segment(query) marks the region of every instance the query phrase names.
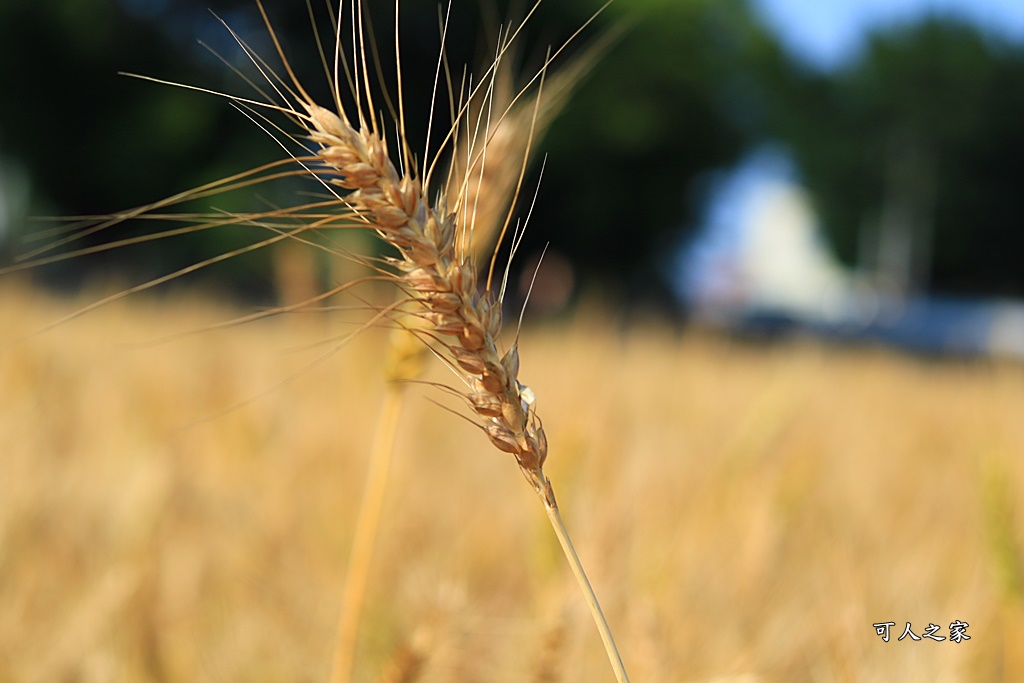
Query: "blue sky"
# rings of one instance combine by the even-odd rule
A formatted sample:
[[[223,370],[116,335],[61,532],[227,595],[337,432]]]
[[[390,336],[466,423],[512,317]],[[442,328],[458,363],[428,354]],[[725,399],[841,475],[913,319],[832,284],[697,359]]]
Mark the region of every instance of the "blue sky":
[[[867,30],[912,21],[928,14],[950,14],[967,19],[992,33],[1024,42],[1024,0],[753,0],[753,4],[771,27],[779,34],[792,53],[811,65],[821,69],[830,69],[855,56]]]

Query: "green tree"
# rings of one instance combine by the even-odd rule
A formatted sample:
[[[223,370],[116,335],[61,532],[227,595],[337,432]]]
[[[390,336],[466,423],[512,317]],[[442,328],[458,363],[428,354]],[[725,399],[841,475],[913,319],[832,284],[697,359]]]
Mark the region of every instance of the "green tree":
[[[844,259],[886,272],[898,287],[952,292],[1021,294],[1024,290],[1024,273],[1017,256],[1024,247],[1019,215],[1024,211],[1024,171],[1020,163],[1024,139],[1024,48],[985,36],[971,26],[948,19],[934,18],[873,36],[860,60],[833,76],[789,72],[785,81],[768,72],[766,133],[784,140],[792,151],[815,198],[825,226]]]

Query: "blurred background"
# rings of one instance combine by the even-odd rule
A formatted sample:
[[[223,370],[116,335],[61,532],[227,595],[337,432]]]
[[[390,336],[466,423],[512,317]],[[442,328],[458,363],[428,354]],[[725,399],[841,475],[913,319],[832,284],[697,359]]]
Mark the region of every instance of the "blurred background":
[[[550,278],[542,278],[535,313],[556,312],[589,296],[599,297],[627,319],[649,313],[679,321],[693,317],[763,336],[809,330],[838,338],[883,340],[927,351],[1024,355],[1022,184],[1024,180],[1024,7],[1012,0],[846,0],[823,5],[797,0],[618,0],[571,49],[578,50],[610,27],[625,24],[626,31],[582,84],[537,149],[549,159],[519,265],[528,271],[547,242]],[[273,51],[250,0],[63,0],[47,3],[7,0],[0,9],[0,37],[12,56],[0,66],[0,252],[6,262],[33,249],[23,241],[41,228],[27,216],[96,214],[139,205],[276,158],[278,146],[222,99],[118,76],[121,70],[242,95],[252,92],[228,66],[252,70],[219,17],[263,55]],[[75,286],[99,272],[120,272],[131,281],[153,277],[238,246],[252,237],[220,230],[36,271],[50,285]],[[423,125],[439,40],[437,4],[426,0],[403,3],[409,120]],[[477,28],[523,12],[523,3],[475,2],[454,11],[448,46],[452,65],[483,63],[485,47]],[[598,5],[590,0],[542,4],[518,58],[529,74],[550,44],[560,44]],[[204,272],[201,283],[249,300],[273,300],[270,257],[259,252]],[[306,82],[324,81],[305,6],[280,3],[269,10]],[[235,211],[243,200],[219,198],[203,206]],[[287,185],[264,201],[294,197],[297,188]],[[375,22],[390,26],[390,7],[382,7]],[[93,240],[123,237],[116,229]]]
[[[549,470],[566,520],[635,681],[726,683],[1018,682],[1024,680],[1024,225],[1024,2],[1010,0],[616,0],[570,48],[563,65],[605,35],[616,37],[537,146],[548,158],[508,300],[518,307],[541,250],[549,243],[519,343],[523,378],[534,391],[550,444]],[[369,328],[345,346],[356,311],[306,312],[226,324],[274,303],[298,301],[352,277],[315,250],[259,249],[180,276],[157,291],[94,307],[103,297],[256,242],[250,225],[199,231],[0,274],[0,680],[63,683],[328,680],[346,567],[381,402],[389,330]],[[70,218],[143,205],[281,158],[279,144],[222,98],[117,75],[124,71],[247,97],[252,67],[219,17],[262,56],[274,51],[252,0],[0,0],[0,266],[146,235],[167,222],[128,222],[52,249]],[[439,410],[437,389],[413,383],[400,426],[360,628],[353,682],[588,683],[612,679],[596,633],[530,488],[473,425]],[[424,140],[439,39],[436,1],[402,0],[404,66],[410,138]],[[498,25],[530,4],[465,0],[453,6],[448,45],[453,70],[486,62]],[[528,75],[598,7],[594,0],[548,0],[539,8],[515,58]],[[303,82],[324,102],[329,95],[304,2],[268,0],[268,11]],[[310,183],[290,180],[187,202],[180,211],[246,212],[309,201]],[[897,640],[908,623],[919,638],[932,623],[946,638],[955,619],[970,624],[964,643]],[[391,1],[372,7],[377,35],[389,36]],[[443,364],[433,363],[424,380],[451,383]],[[382,38],[382,70],[393,70],[389,38]],[[528,199],[541,176],[539,162],[527,174]],[[324,3],[312,1],[322,28],[330,24]],[[893,622],[888,643],[873,624]]]

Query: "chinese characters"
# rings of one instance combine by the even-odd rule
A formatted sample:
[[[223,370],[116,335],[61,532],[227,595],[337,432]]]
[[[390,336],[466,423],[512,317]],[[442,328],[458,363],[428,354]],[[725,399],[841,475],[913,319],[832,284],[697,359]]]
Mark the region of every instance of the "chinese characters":
[[[912,623],[908,621],[902,634],[896,640],[901,641],[907,638],[914,641],[919,641],[926,639],[941,641],[947,640],[947,636],[940,636],[936,634],[940,629],[940,625],[929,623],[920,636],[912,630]],[[950,623],[948,641],[958,644],[966,640],[970,640],[971,636],[966,633],[969,623],[957,620]],[[884,642],[889,642],[891,634],[890,629],[895,626],[895,622],[890,621],[871,624],[875,629],[876,635],[881,636]]]

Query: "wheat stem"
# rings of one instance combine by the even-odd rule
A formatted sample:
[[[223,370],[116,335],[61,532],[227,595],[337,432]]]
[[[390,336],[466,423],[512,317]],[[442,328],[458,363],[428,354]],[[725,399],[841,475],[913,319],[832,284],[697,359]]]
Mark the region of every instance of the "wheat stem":
[[[403,402],[403,387],[397,384],[389,384],[385,394],[373,442],[365,487],[357,519],[345,582],[330,683],[347,683],[351,682],[356,640],[381,513],[387,487],[397,425]]]
[[[580,559],[575,550],[559,510],[550,481],[546,480],[545,487],[536,489],[544,505],[545,510],[566,558],[590,609],[618,683],[630,683],[609,626],[601,608],[596,595],[587,577]]]

